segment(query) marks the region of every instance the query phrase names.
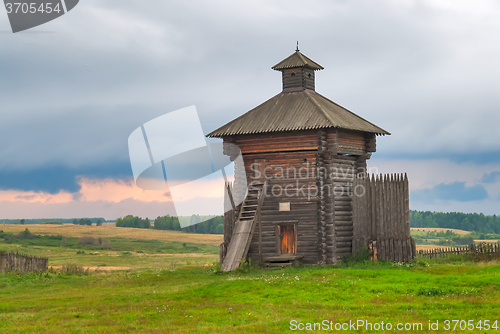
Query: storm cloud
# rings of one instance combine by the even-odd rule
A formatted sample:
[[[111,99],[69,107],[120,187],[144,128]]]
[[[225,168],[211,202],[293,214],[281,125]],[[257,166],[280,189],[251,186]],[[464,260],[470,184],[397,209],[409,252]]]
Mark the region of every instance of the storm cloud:
[[[7,15],[0,15],[0,188],[56,193],[60,190],[78,192],[78,177],[131,178],[127,147],[127,136],[142,123],[168,112],[196,104],[204,132],[208,132],[235,118],[281,91],[281,75],[269,68],[293,52],[297,39],[303,53],[326,68],[316,76],[316,91],[391,132],[391,136],[379,138],[375,156],[389,163],[396,160],[419,161],[448,160],[451,167],[470,163],[479,165],[474,175],[478,180],[490,170],[490,165],[500,163],[500,142],[496,139],[500,129],[500,62],[500,40],[500,4],[496,2],[383,0],[375,2],[366,0],[310,1],[306,7],[300,1],[165,1],[150,3],[133,1],[85,0],[63,17],[28,31],[11,34]],[[463,184],[457,179],[423,184],[434,198],[456,200],[485,197],[481,185]]]

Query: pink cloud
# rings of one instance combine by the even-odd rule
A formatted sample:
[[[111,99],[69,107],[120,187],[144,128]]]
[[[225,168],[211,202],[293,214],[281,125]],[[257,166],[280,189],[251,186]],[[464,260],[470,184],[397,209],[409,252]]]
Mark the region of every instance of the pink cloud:
[[[103,217],[107,219],[112,219],[129,214],[152,218],[165,214],[175,215],[175,208],[168,190],[144,190],[136,186],[134,180],[93,179],[81,177],[78,182],[81,188],[78,192],[74,193],[62,191],[57,194],[52,194],[41,192],[10,190],[0,190],[0,206],[1,218],[17,219],[24,218],[53,218],[96,217]],[[193,207],[194,213],[204,214],[205,211],[213,211],[213,207],[219,207],[221,197],[223,193],[222,189],[223,181],[219,179],[199,181],[195,187],[187,186],[176,197],[177,204],[183,202],[187,205]],[[202,205],[193,203],[201,200]]]

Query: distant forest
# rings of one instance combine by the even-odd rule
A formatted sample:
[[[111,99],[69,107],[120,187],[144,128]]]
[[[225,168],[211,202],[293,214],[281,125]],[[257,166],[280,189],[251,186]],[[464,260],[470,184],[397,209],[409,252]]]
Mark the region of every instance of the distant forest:
[[[447,213],[424,211],[418,211],[410,210],[410,223],[411,227],[449,228],[458,229],[469,231],[476,231],[482,233],[491,233],[500,234],[500,217],[495,215],[491,216],[487,216],[483,214],[470,214],[454,212]]]
[[[181,228],[178,218],[170,215],[160,216],[155,219],[152,225],[148,218],[143,219],[139,217],[129,215],[124,217],[116,219],[116,226],[119,227],[148,228],[152,228],[160,230],[167,230],[182,231],[187,233],[210,234],[223,234],[223,216],[217,216],[209,220],[198,223],[199,222],[208,217],[196,215],[191,216],[191,221],[196,225],[192,225],[185,228]]]
[[[79,221],[83,219],[86,220],[90,220],[91,224],[96,224],[98,221],[103,222],[107,221],[101,217],[96,218],[72,218],[68,219],[56,218],[29,219],[0,219],[0,224],[43,224],[41,223],[53,224],[57,222],[64,224],[74,224],[75,220]]]
[[[410,217],[411,227],[450,228],[483,233],[491,233],[500,234],[500,216],[490,216],[474,213],[472,214],[453,212],[448,213],[410,210]],[[152,222],[147,218],[144,219],[130,215],[116,220],[116,226],[121,227],[152,228],[160,230],[172,230],[183,231],[189,233],[212,234],[223,234],[223,216],[218,216],[212,219],[181,229],[178,218],[169,215],[158,217]],[[76,219],[77,221],[89,220],[93,225],[99,221],[103,222],[105,218],[65,219],[58,219],[51,218],[49,219],[0,219],[0,223],[11,224],[33,224],[52,223],[59,222],[65,224],[75,224]],[[194,223],[206,217],[195,215],[191,217]]]

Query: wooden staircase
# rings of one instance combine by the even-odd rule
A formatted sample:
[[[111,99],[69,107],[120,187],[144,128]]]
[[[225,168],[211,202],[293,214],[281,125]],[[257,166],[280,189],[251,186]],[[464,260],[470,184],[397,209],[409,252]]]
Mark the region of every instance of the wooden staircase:
[[[260,213],[264,198],[264,194],[263,189],[265,189],[266,183],[262,183],[252,182],[251,186],[248,190],[247,196],[242,204],[238,219],[235,223],[233,232],[227,248],[227,252],[222,264],[221,269],[223,271],[231,271],[240,266],[241,261],[245,261],[257,223],[260,219]]]

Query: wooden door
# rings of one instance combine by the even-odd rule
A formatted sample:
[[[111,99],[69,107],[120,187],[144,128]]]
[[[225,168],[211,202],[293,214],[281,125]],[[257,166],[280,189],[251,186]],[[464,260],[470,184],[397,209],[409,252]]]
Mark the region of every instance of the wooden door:
[[[296,248],[295,229],[294,225],[283,225],[278,227],[279,229],[279,234],[280,246],[281,254],[295,254],[296,252]]]

